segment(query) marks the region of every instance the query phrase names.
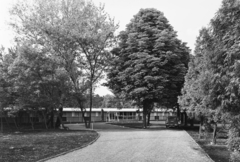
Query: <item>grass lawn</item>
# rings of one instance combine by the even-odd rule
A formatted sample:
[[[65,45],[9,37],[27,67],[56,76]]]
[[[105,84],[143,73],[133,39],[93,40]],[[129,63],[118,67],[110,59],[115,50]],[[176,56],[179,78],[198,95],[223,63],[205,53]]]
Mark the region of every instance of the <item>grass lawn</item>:
[[[0,162],[16,162],[14,161],[22,162],[31,162],[39,160],[68,151],[75,148],[78,148],[92,141],[97,138],[98,134],[96,132],[88,131],[77,131],[65,130],[52,129],[48,130],[26,130],[19,132],[0,133]]]
[[[209,136],[210,139],[205,140],[203,139],[199,139],[198,136],[198,129],[188,130],[190,129],[186,130],[189,134],[204,150],[215,162],[228,162],[230,157],[230,153],[227,148],[226,143],[227,139],[222,137],[217,139],[217,141],[216,145],[212,145],[210,144],[211,140],[211,134],[209,134],[210,138]]]

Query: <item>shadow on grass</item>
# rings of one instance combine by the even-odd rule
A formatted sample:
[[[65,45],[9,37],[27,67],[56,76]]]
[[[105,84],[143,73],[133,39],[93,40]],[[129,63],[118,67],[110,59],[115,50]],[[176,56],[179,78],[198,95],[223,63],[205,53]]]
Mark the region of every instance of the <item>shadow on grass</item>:
[[[107,123],[107,124],[119,126],[123,127],[136,129],[141,130],[153,131],[168,130],[180,131],[184,129],[180,127],[178,127],[166,128],[165,124],[163,123],[153,123],[148,126],[146,127],[148,128],[143,128],[143,124],[139,122],[138,123],[134,122],[136,123],[127,122],[129,123],[118,122],[114,122],[112,123]]]

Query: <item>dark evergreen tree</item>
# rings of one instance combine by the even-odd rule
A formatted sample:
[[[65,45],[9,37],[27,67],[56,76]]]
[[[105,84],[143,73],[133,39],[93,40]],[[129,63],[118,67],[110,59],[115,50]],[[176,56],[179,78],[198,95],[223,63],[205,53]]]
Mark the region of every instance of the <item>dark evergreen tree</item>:
[[[177,97],[180,93],[184,80],[184,75],[186,74],[189,57],[189,50],[184,43],[181,42],[177,37],[176,33],[163,14],[163,13],[155,9],[141,9],[138,14],[134,16],[130,23],[127,25],[126,30],[121,32],[119,36],[119,46],[111,51],[115,57],[112,63],[112,67],[108,75],[109,80],[108,85],[115,93],[124,93],[126,98],[134,100],[143,106],[144,127],[146,128],[146,115],[149,109],[151,109],[154,102],[158,102],[164,106],[171,107],[177,105]]]

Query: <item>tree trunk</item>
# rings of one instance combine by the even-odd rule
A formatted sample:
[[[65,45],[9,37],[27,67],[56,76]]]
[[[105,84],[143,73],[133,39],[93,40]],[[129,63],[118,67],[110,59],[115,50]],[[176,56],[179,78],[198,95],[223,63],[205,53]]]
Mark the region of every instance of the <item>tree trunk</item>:
[[[3,119],[3,114],[1,112],[1,131],[3,134],[3,122],[2,117]]]
[[[150,106],[150,104],[148,100],[144,100],[143,103],[143,128],[146,129],[147,127],[147,123],[146,119],[148,107]]]
[[[200,117],[200,121],[199,132],[199,139],[203,138],[202,137],[202,135],[203,131],[202,133],[203,129],[203,125],[204,119],[201,115]]]
[[[54,128],[54,114],[53,107],[50,113],[50,117],[47,121],[47,125],[52,128]]]
[[[1,131],[3,134],[3,114],[1,112]]]
[[[48,129],[47,120],[46,112],[45,114],[44,111],[41,111],[44,119],[45,128]]]
[[[91,121],[92,119],[91,118],[92,106],[92,102],[93,88],[93,78],[92,80],[93,76],[91,79],[91,81],[90,85],[91,83],[90,88],[90,102],[89,109],[90,107],[89,114],[89,121],[87,122],[89,122],[87,126],[89,126],[86,128],[90,128]]]
[[[3,134],[3,117],[4,113],[3,115],[3,110],[2,108],[1,115],[1,131]],[[0,106],[1,106],[1,105],[0,104]]]
[[[34,121],[31,116],[30,119],[32,130],[36,129],[34,127]]]
[[[148,112],[148,120],[147,124],[149,127],[150,123],[150,118],[151,112]]]
[[[104,111],[105,110],[101,109],[101,116],[103,122],[104,120]],[[119,122],[119,117],[118,120]]]
[[[64,129],[65,127],[62,120],[63,111],[63,107],[61,103],[60,104],[58,114],[56,124],[55,125],[57,128],[60,127],[61,124]]]
[[[190,120],[190,125],[193,129],[194,125],[194,120],[193,116]]]
[[[181,119],[181,114],[179,106],[179,103],[177,106],[177,116],[178,120]]]
[[[146,115],[146,111],[144,107],[143,110],[143,128],[146,129],[147,128]]]
[[[20,127],[22,124],[22,120],[23,112],[20,110],[18,113],[18,123]]]
[[[216,143],[216,139],[217,131],[217,123],[214,123],[213,126],[213,138],[212,142],[215,146]]]
[[[181,125],[184,124],[184,117],[183,112],[180,112],[180,115]]]
[[[10,128],[10,125],[7,118],[5,114],[4,113],[4,117],[8,127]]]
[[[55,128],[59,128],[61,123],[60,122],[59,113],[58,111],[57,120],[56,118]]]
[[[80,108],[81,109],[82,119],[85,124],[85,127],[88,128],[88,124],[85,117],[85,113],[83,105],[83,101],[84,102],[83,98],[80,97],[82,96],[76,96],[77,101]]]
[[[16,117],[13,117],[14,122],[16,129],[20,129],[19,128],[17,124]]]
[[[184,125],[185,127],[189,124],[187,122],[188,120],[187,113],[185,111],[184,113]]]
[[[3,134],[3,110],[1,102],[0,101],[0,106],[1,112],[0,110],[1,120],[1,131]]]

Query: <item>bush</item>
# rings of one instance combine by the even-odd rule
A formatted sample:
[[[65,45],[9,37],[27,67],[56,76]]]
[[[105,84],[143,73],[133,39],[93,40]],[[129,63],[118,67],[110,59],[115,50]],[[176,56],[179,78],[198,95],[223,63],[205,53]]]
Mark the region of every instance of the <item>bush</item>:
[[[228,147],[230,151],[239,151],[240,153],[240,143],[239,130],[235,128],[231,129],[229,131]]]
[[[239,151],[240,153],[240,137],[236,137],[238,138],[232,138],[230,141],[230,137],[228,141],[228,146],[229,150],[234,151]]]
[[[239,151],[235,151],[231,153],[230,158],[230,162],[240,162],[240,152]]]

